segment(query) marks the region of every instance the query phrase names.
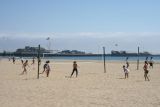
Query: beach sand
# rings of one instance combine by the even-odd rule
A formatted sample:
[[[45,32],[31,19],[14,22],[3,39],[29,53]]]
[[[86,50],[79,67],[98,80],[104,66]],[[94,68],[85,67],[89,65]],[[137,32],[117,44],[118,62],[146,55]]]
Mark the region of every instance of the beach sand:
[[[51,61],[50,66],[52,68],[48,79],[45,74],[41,74],[39,79],[37,79],[37,62],[34,69],[31,65],[28,69],[28,75],[18,75],[23,71],[22,66],[20,61],[16,62],[16,64],[13,64],[6,59],[2,59],[4,60],[0,60],[0,107],[160,107],[160,64],[155,64],[153,69],[149,69],[149,77],[151,81],[144,81],[143,63],[141,61],[140,65],[139,70],[136,70],[136,62],[130,63],[130,73],[128,79],[124,79],[124,75],[122,67],[125,62],[106,62],[106,69],[108,71],[104,74],[103,66],[103,62],[97,61],[79,61],[77,62],[80,67],[79,70],[79,74],[78,78],[75,78],[75,74],[72,79],[69,77],[72,71],[72,67],[73,61]],[[44,61],[41,66],[40,72],[42,72]],[[31,64],[31,61],[28,62]]]

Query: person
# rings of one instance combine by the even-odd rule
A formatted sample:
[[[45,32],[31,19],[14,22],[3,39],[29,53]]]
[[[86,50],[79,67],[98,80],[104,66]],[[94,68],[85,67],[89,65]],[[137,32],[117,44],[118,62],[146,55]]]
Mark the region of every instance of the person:
[[[147,63],[148,65],[148,55],[145,60]]]
[[[153,69],[153,59],[152,61],[153,57],[152,56],[149,62],[149,64],[150,66],[148,67]]]
[[[47,61],[46,62],[43,66],[43,70],[42,73],[39,74],[42,74],[46,71]]]
[[[146,80],[150,81],[148,77],[149,70],[148,69],[148,62],[146,60],[143,68],[144,70],[144,74],[145,82]]]
[[[23,56],[21,59],[21,60],[22,65],[24,61],[23,60]]]
[[[13,64],[15,64],[15,57],[13,57],[12,60],[13,60]]]
[[[49,65],[50,61],[46,61],[46,62],[43,67],[43,72],[39,74],[43,74],[45,71],[48,78],[49,76],[50,70],[50,66]]]
[[[126,64],[126,68],[129,68],[129,62],[127,60]]]
[[[50,61],[47,61],[46,70],[46,76],[49,77],[50,70],[50,66],[49,65]]]
[[[78,66],[75,60],[73,63],[73,69],[70,77],[70,79],[76,70],[76,78],[78,75],[78,69],[77,68]]]
[[[22,73],[21,74],[22,76],[25,72],[27,75],[27,71],[26,67],[28,66],[29,68],[28,61],[27,59],[24,64],[23,62],[23,67],[24,69]]]
[[[8,59],[10,62],[10,57]]]
[[[35,58],[33,57],[31,66],[32,65],[36,64],[35,63]]]
[[[126,57],[126,67],[129,68],[129,62],[128,61],[129,57]]]
[[[126,65],[123,65],[124,75],[125,73],[125,79],[129,77],[129,69],[124,66]]]

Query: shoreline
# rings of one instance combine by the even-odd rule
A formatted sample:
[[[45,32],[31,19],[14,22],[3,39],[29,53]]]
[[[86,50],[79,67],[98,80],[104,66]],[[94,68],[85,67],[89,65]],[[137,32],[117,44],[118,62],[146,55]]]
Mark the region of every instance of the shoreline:
[[[63,58],[61,59],[55,58],[51,57],[53,58],[41,58],[42,61],[51,60],[49,61],[62,62],[70,62],[74,61],[83,62],[102,62],[105,60],[101,59],[102,60],[98,59],[97,60],[95,59],[80,59],[76,58],[72,59],[67,59]],[[113,63],[111,62],[117,63],[115,62],[122,63],[126,63],[126,60],[124,59],[119,59],[115,60],[117,59],[113,59],[111,60],[106,58],[105,62],[106,60],[106,63]],[[137,60],[132,59],[134,60],[130,59],[127,61],[130,63],[137,63]],[[23,60],[32,60],[32,57],[23,57]],[[8,60],[9,61],[8,57],[0,57],[0,60]],[[159,64],[160,63],[160,59],[158,60],[154,60],[152,61],[156,64]],[[15,56],[16,60],[20,61],[22,59],[20,57],[16,57]],[[144,63],[145,60],[143,59],[144,60],[139,60],[140,63]],[[37,58],[34,60],[37,61]],[[12,61],[12,59],[9,60]]]
[[[101,56],[60,56],[56,57],[57,56],[53,57],[41,57],[41,59],[47,59],[62,60],[103,60],[103,57]],[[137,61],[138,57],[136,56],[129,57],[123,56],[107,56],[105,57],[107,62],[107,60],[112,61],[112,60],[115,61],[120,61],[118,60],[122,61],[126,61],[126,58],[128,58],[128,61]],[[19,57],[13,56],[17,59],[21,59],[22,58],[27,59],[31,59],[34,57],[26,57],[28,56],[24,57]],[[157,56],[153,57],[153,60],[156,61],[160,61],[160,56]],[[7,57],[5,56],[6,57],[1,56],[0,55],[0,59],[8,59],[14,57],[12,56]],[[138,58],[140,59],[138,60],[145,61],[146,57],[142,56]],[[150,57],[148,57],[148,62],[150,59]],[[36,56],[35,58],[37,58]]]

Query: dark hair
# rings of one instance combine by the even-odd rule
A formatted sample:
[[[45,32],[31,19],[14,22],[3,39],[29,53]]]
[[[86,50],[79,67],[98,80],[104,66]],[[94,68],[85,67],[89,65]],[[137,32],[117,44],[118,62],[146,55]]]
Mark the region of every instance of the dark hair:
[[[147,61],[145,61],[145,64],[147,64]]]
[[[50,63],[49,59],[47,62],[46,60],[46,63]]]

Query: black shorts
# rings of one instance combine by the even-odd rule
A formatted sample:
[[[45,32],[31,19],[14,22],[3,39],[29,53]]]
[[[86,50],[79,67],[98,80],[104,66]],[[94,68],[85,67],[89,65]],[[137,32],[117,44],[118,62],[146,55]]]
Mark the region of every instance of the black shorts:
[[[73,68],[73,71],[78,71],[77,68]]]
[[[145,74],[148,74],[149,71],[147,70],[145,70]]]
[[[150,63],[150,66],[153,66],[153,63]]]

